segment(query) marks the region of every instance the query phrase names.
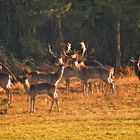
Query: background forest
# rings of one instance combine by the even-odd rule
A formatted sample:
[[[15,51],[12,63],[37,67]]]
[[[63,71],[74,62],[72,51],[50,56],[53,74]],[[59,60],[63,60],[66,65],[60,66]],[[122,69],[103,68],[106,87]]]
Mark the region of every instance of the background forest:
[[[103,63],[115,66],[120,66],[124,64],[128,64],[131,56],[135,57],[135,58],[140,56],[140,46],[139,48],[140,40],[140,0],[0,0],[0,61],[3,62],[10,58],[10,63],[12,60],[17,61],[21,61],[28,57],[32,57],[36,60],[40,60],[48,58],[48,43],[54,44],[56,50],[60,50],[62,44],[66,42],[70,42],[75,49],[78,45],[79,41],[84,41],[88,47],[88,52],[94,47],[96,59]]]

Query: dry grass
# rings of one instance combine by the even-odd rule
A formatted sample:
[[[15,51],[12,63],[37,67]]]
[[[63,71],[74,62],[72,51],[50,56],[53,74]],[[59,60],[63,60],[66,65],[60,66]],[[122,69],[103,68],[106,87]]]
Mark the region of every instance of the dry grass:
[[[66,96],[65,91],[65,85],[64,80],[61,81],[58,88],[58,92],[60,99],[61,110],[59,113],[54,109],[51,114],[47,111],[49,107],[50,103],[45,96],[38,97],[36,103],[36,113],[32,114],[29,113],[29,105],[28,96],[24,92],[23,87],[18,85],[14,86],[13,107],[8,110],[7,114],[0,116],[0,127],[1,125],[0,134],[0,139],[32,139],[69,140],[82,140],[97,139],[105,140],[103,139],[126,140],[136,140],[140,139],[140,83],[134,75],[133,77],[129,77],[121,78],[116,80],[117,92],[117,96],[113,95],[110,92],[106,97],[104,93],[97,93],[94,89],[94,94],[84,97],[82,94],[82,85],[80,81],[76,79],[77,78],[72,79],[71,90],[71,94]],[[5,99],[5,94],[2,94],[1,97]]]

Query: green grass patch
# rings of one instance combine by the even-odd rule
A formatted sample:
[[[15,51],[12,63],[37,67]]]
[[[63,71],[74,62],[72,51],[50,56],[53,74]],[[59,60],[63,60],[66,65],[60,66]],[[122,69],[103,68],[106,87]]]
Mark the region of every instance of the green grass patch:
[[[140,138],[140,120],[135,120],[129,119],[125,120],[124,119],[120,120],[105,120],[107,121],[102,120],[98,121],[94,120],[87,121],[89,120],[68,121],[70,120],[46,121],[34,121],[26,123],[26,122],[11,124],[9,123],[5,124],[1,122],[0,137],[0,139],[10,139],[8,140],[17,139],[22,139],[45,140],[43,139],[52,140],[112,140],[110,139],[117,140],[139,140]]]

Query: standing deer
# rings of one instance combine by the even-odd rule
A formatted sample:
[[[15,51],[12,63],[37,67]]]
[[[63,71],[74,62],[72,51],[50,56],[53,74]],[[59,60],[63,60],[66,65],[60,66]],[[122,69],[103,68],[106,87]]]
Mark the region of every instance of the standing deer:
[[[10,107],[12,98],[11,87],[11,83],[12,85],[11,81],[12,77],[8,74],[3,72],[0,72],[0,86],[6,91],[8,98],[8,107]]]
[[[80,45],[83,50],[81,56],[80,54],[80,57],[78,53],[76,53],[71,57],[74,58],[79,61],[81,61],[81,65],[89,67],[87,66],[94,66],[92,67],[97,66],[104,67],[109,70],[111,74],[111,78],[114,79],[114,68],[112,66],[106,65],[103,64],[96,60],[94,56],[94,49],[91,50],[89,58],[87,60],[87,55],[86,50],[87,50],[86,46],[84,42],[80,42]],[[99,82],[98,85],[96,79],[94,82],[94,85],[97,91],[99,92]],[[92,83],[91,81],[89,84],[91,88],[93,94]],[[103,89],[103,82],[102,84],[102,91]],[[100,85],[101,87],[101,82]]]
[[[9,68],[4,65],[5,64],[0,63],[0,64],[4,69],[5,67],[5,71],[6,69],[8,73],[4,72],[0,72],[0,86],[6,91],[8,98],[8,107],[12,106],[11,105],[12,99],[12,95],[11,88],[12,82],[17,82],[17,80],[13,73],[11,72]]]
[[[63,74],[65,79],[66,85],[66,94],[69,94],[70,90],[70,79],[73,77],[77,77],[77,75],[76,75],[74,67],[73,68],[70,64],[69,66],[66,66],[64,70],[64,74]]]
[[[54,85],[58,83],[61,79],[63,75],[64,69],[65,68],[64,64],[62,60],[62,59],[63,58],[59,59],[59,67],[57,71],[55,72],[48,73],[44,72],[40,72],[36,71],[32,72],[29,73],[30,77],[30,83],[42,83],[46,82],[51,84],[55,84]]]
[[[50,108],[49,110],[51,113],[53,105],[55,103],[56,103],[58,111],[60,111],[59,104],[58,95],[56,91],[57,85],[57,84],[44,83],[36,84],[30,84],[29,82],[30,78],[26,77],[27,78],[23,78],[24,86],[25,90],[29,96],[30,98],[30,112],[35,112],[35,104],[36,96],[45,94],[49,95],[47,96],[50,97],[52,103]]]
[[[51,111],[54,103],[55,102],[57,106],[59,112],[60,108],[59,110],[59,105],[58,96],[56,90],[58,82],[60,81],[63,75],[65,65],[64,67],[64,64],[62,58],[59,58],[59,67],[58,71],[53,73],[37,72],[33,72],[26,76],[28,77],[22,79],[24,79],[24,86],[26,91],[30,98],[30,112],[34,112],[35,110],[35,100],[37,95],[47,94],[50,98],[52,102],[52,104],[49,110],[50,111]]]
[[[30,83],[42,83],[46,82],[44,83],[49,83],[54,85],[58,83],[61,78],[62,78],[65,66],[63,61],[61,56],[61,58],[59,58],[59,57],[56,53],[52,51],[51,45],[48,45],[49,51],[51,55],[55,57],[58,61],[58,70],[55,72],[49,72],[51,73],[44,72],[34,71],[29,73],[30,79]]]
[[[137,76],[140,81],[140,70],[139,70],[140,58],[139,60],[135,60],[132,56],[130,60],[132,63],[133,61],[134,66],[134,70],[136,75],[137,75]]]
[[[113,92],[115,92],[115,87],[111,74],[112,76],[112,70],[106,68],[102,66],[94,66],[96,67],[88,66],[84,66],[83,64],[79,64],[77,60],[73,63],[75,64],[75,69],[76,73],[80,80],[81,79],[83,81],[84,85],[84,93],[82,94],[87,95],[88,95],[88,83],[93,81],[96,80],[100,80],[107,84],[107,86],[110,85],[112,89]]]

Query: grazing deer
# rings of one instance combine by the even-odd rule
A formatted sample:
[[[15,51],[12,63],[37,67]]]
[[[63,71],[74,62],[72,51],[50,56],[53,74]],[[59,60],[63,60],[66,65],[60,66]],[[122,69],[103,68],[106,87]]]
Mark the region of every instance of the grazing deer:
[[[84,95],[88,95],[88,83],[95,80],[100,80],[107,84],[108,85],[110,85],[112,89],[113,92],[115,92],[115,87],[111,74],[112,76],[112,70],[109,69],[101,66],[89,67],[91,66],[84,66],[83,62],[82,64],[79,64],[77,60],[73,63],[75,64],[75,69],[76,73],[80,80],[81,79],[83,81],[84,85]]]
[[[140,58],[139,59],[139,60],[135,60],[132,56],[130,60],[132,63],[133,61],[134,66],[134,70],[136,75],[137,75],[137,76],[140,81],[140,70],[139,70]]]
[[[25,90],[26,91],[30,98],[30,112],[35,112],[35,104],[36,96],[45,94],[49,95],[47,96],[50,97],[52,103],[50,108],[49,110],[51,113],[53,105],[55,103],[56,103],[58,111],[60,111],[59,104],[58,95],[56,91],[56,87],[57,88],[55,84],[46,83],[34,84],[30,84],[29,82],[30,78],[26,77],[24,77],[23,80],[24,80],[23,82]]]

